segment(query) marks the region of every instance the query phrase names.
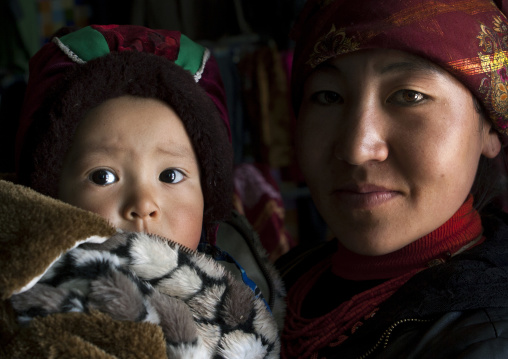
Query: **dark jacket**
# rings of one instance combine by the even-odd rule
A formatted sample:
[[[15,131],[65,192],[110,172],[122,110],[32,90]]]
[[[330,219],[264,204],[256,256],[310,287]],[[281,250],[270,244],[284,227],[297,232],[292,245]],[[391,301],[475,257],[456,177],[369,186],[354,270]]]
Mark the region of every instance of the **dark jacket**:
[[[452,258],[447,262],[427,269],[417,274],[384,303],[374,317],[368,320],[349,338],[339,346],[332,348],[326,348],[320,351],[320,358],[433,358],[468,358],[508,358],[508,215],[501,213],[482,219],[487,240],[482,244]],[[303,253],[289,254],[281,259],[278,264],[289,291],[290,287],[305,270],[324,257],[333,252],[334,242],[328,242]]]

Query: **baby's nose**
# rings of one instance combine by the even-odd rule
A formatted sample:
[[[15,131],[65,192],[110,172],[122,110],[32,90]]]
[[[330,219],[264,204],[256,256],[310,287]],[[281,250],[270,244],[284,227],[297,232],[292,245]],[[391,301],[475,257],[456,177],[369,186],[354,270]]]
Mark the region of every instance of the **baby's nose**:
[[[130,197],[126,202],[125,207],[123,211],[123,216],[129,220],[138,220],[149,221],[158,220],[160,216],[160,208],[157,203],[157,199],[155,195],[149,189],[143,188],[145,189],[139,189],[134,193]]]

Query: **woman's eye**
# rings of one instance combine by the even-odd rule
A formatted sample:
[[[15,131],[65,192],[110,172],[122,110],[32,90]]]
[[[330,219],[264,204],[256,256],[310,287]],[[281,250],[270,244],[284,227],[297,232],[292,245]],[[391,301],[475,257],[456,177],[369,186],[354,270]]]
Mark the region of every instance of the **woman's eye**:
[[[321,91],[317,92],[312,95],[312,99],[317,102],[321,104],[327,105],[336,104],[342,104],[343,102],[343,98],[337,93],[333,91],[329,91],[325,90],[326,91]]]
[[[417,104],[426,99],[428,99],[426,95],[420,92],[412,90],[400,90],[395,93],[389,100],[389,102],[395,103],[403,105],[412,105]]]
[[[93,172],[88,176],[89,180],[98,185],[105,186],[113,183],[117,181],[117,177],[116,176],[112,171],[104,169],[100,169]]]
[[[185,177],[183,173],[179,170],[173,169],[165,169],[159,176],[159,180],[166,183],[170,183],[173,184],[181,182],[184,178]]]

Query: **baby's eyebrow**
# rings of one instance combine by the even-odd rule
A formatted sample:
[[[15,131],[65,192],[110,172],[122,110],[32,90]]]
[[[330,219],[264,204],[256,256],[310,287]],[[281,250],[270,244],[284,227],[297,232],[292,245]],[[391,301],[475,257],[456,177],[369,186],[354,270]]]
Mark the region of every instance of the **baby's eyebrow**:
[[[167,155],[172,157],[176,157],[184,159],[191,160],[196,162],[197,160],[191,147],[176,144],[164,146],[156,146],[155,151],[163,155]],[[120,145],[102,144],[99,146],[89,145],[86,153],[88,156],[119,153],[127,150]]]
[[[196,158],[194,153],[190,147],[177,145],[171,145],[173,146],[164,147],[160,147],[162,146],[157,147],[157,151],[163,154],[166,154],[175,157],[185,158],[191,160],[196,161]]]
[[[108,155],[119,152],[122,152],[123,149],[120,147],[108,145],[103,144],[97,145],[94,143],[89,143],[85,145],[86,151],[81,151],[81,153],[77,153],[78,156],[83,156],[83,155],[87,156],[102,155]]]

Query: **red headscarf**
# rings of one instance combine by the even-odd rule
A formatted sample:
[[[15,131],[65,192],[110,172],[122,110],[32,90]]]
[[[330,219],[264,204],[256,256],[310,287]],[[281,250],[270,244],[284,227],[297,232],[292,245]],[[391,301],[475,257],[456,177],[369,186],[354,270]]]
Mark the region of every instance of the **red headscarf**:
[[[335,56],[365,49],[394,49],[420,56],[444,68],[457,77],[482,103],[497,131],[504,135],[508,135],[508,20],[501,10],[502,6],[507,7],[508,0],[498,5],[489,0],[377,0],[373,1],[327,0],[308,0],[293,32],[293,36],[296,41],[295,58],[293,66],[292,82],[294,107],[298,108],[304,81],[315,66]]]
[[[292,98],[294,110],[298,113],[304,84],[306,79],[316,66],[333,57],[365,49],[390,49],[402,51],[427,59],[448,71],[464,84],[480,102],[503,143],[505,159],[500,156],[494,162],[506,176],[508,172],[508,19],[505,15],[508,11],[508,0],[363,0],[359,1],[343,0],[308,0],[305,5],[291,35],[296,42],[292,72]],[[508,198],[499,198],[501,207],[508,212]]]

